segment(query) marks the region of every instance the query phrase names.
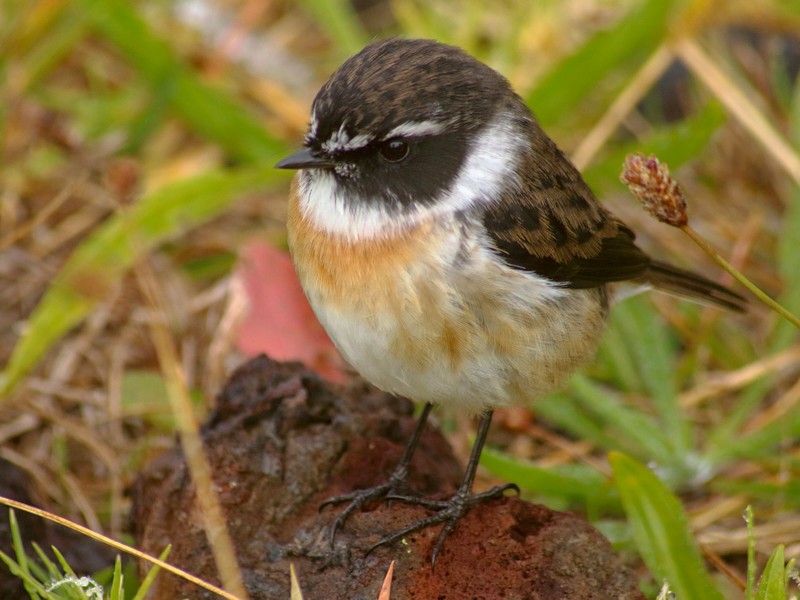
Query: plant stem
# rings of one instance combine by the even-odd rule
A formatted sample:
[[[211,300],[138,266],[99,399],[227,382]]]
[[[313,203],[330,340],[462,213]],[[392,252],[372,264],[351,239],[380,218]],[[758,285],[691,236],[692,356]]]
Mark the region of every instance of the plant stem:
[[[726,260],[692,228],[687,224],[679,228],[686,234],[724,269],[749,290],[762,302],[795,326],[800,330],[800,319],[794,315],[769,296]]]

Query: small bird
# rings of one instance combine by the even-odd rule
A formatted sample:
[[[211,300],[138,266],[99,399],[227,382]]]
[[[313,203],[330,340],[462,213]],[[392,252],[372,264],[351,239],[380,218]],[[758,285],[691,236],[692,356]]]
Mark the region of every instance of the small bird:
[[[325,505],[350,502],[332,526],[330,543],[351,513],[380,497],[427,506],[434,514],[382,539],[376,546],[392,543],[415,531],[439,523],[444,524],[431,554],[434,563],[446,538],[469,508],[517,487],[510,483],[476,495],[471,489],[494,407],[529,404],[556,388],[595,353],[608,316],[610,300],[619,285],[651,287],[734,310],[743,310],[744,298],[702,276],[653,260],[635,245],[634,233],[602,206],[567,157],[544,132],[527,106],[503,76],[458,48],[433,41],[395,38],[371,44],[342,64],[316,95],[303,149],[277,163],[276,168],[299,170],[293,181],[288,213],[289,246],[299,279],[315,313],[342,355],[363,377],[380,389],[424,404],[419,423],[396,470],[385,484],[331,499]],[[404,485],[408,467],[432,406],[439,403],[482,416],[464,479],[452,499],[427,500],[411,494]]]

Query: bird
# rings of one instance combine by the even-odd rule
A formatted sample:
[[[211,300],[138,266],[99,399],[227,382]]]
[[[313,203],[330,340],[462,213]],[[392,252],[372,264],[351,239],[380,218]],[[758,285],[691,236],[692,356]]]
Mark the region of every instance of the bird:
[[[329,499],[323,506],[347,503],[331,527],[330,544],[349,516],[369,502],[382,499],[421,505],[433,514],[381,539],[374,547],[396,542],[412,532],[442,523],[431,557],[433,564],[460,519],[474,506],[518,488],[510,483],[474,494],[472,484],[495,407],[535,404],[536,399],[559,388],[574,371],[591,360],[602,336],[612,301],[624,289],[657,289],[736,311],[745,310],[742,296],[702,276],[651,258],[636,245],[633,231],[601,205],[576,168],[540,126],[530,109],[504,76],[457,47],[432,40],[395,38],[373,42],[345,61],[322,86],[312,103],[310,123],[301,149],[275,164],[276,168],[297,170],[291,185],[287,222],[289,250],[300,282],[314,312],[343,357],[361,376],[382,390],[423,404],[417,426],[395,471],[384,484]],[[408,468],[433,406],[444,405],[481,417],[463,480],[451,499],[424,499],[407,489]]]

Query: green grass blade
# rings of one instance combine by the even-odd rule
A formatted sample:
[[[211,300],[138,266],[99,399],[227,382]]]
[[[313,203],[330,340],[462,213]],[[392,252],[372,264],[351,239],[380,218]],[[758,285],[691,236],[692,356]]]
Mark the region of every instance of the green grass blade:
[[[618,496],[607,478],[597,471],[586,465],[569,465],[570,468],[560,469],[545,469],[490,448],[485,448],[481,457],[481,465],[494,474],[517,484],[521,488],[542,496],[558,498],[568,504],[591,505],[596,509],[620,509]]]
[[[23,570],[19,563],[9,556],[0,551],[0,561],[5,563],[12,575],[21,579],[26,590],[32,600],[43,598],[49,599],[53,596],[47,592],[42,584],[31,575]]]
[[[639,377],[639,373],[635,365],[636,361],[630,351],[628,340],[620,327],[615,324],[613,317],[617,311],[617,306],[612,312],[612,319],[604,335],[591,373],[596,379],[608,382],[618,389],[624,391],[631,391],[640,390],[644,387]],[[624,304],[619,307],[624,310]]]
[[[58,13],[51,24],[37,36],[37,43],[23,56],[15,68],[16,72],[24,75],[24,81],[20,86],[19,92],[27,91],[48,75],[85,36],[88,30],[88,15],[74,6],[66,3],[62,8],[58,9]]]
[[[564,393],[554,393],[538,400],[535,405],[534,409],[537,414],[551,423],[572,433],[578,438],[587,440],[602,448],[611,449],[620,449],[619,440],[606,430],[604,423],[582,409],[575,399]],[[625,449],[639,453],[643,451],[641,446],[636,445]]]
[[[722,464],[734,458],[741,458],[749,460],[754,460],[773,457],[776,447],[788,441],[795,440],[800,434],[800,410],[795,408],[782,418],[774,421],[752,432],[745,434],[735,433],[729,437],[725,437],[725,431],[718,428],[714,430],[713,447],[709,446],[707,457],[713,464]],[[735,439],[736,443],[730,443],[731,439]]]
[[[94,28],[118,49],[125,59],[146,80],[149,88],[160,90],[167,98],[172,110],[198,134],[220,145],[232,156],[244,161],[255,162],[273,161],[283,156],[287,147],[284,141],[270,135],[254,115],[222,91],[205,83],[179,59],[168,45],[156,36],[136,11],[136,4],[120,0],[79,0],[82,10],[90,16]]]
[[[656,422],[646,415],[623,405],[619,399],[609,393],[597,384],[579,375],[572,378],[570,388],[576,400],[580,402],[583,410],[601,422],[616,441],[611,449],[615,450],[625,446],[639,447],[643,449],[642,458],[655,461],[664,467],[673,465],[675,458],[672,448],[662,429]]]
[[[149,569],[136,594],[131,600],[144,600],[148,593],[161,569],[159,565],[155,565]],[[165,548],[159,556],[159,560],[166,561],[170,553],[172,547],[170,543]]]
[[[124,591],[122,573],[122,565],[120,556],[117,554],[115,561],[112,580],[110,587],[110,600],[124,600]]]
[[[652,471],[627,456],[613,452],[609,456],[614,478],[624,508],[632,527],[634,539],[641,554],[656,579],[668,581],[677,598],[702,598],[706,600],[723,600],[723,597],[706,571],[702,557],[689,529],[686,514],[680,502],[658,478]]]
[[[630,12],[613,27],[598,33],[573,54],[563,60],[537,83],[525,98],[545,128],[558,121],[588,96],[601,80],[608,77],[610,73],[624,63],[643,63],[665,36],[674,1],[670,0],[648,0]]]
[[[59,550],[55,546],[51,546],[51,550],[52,550],[64,574],[77,578],[77,574],[75,573]]]
[[[763,502],[773,502],[790,507],[796,510],[800,510],[800,481],[793,479],[788,479],[779,483],[773,482],[754,481],[750,478],[738,479],[727,479],[723,477],[716,477],[709,483],[709,490],[713,493],[731,496],[738,494],[743,494],[758,499]]]
[[[784,561],[784,546],[779,544],[773,552],[768,561],[761,578],[756,596],[756,600],[786,600],[786,577]]]
[[[635,365],[640,374],[640,379],[658,416],[658,420],[670,445],[675,448],[678,454],[685,455],[689,450],[691,443],[691,429],[677,402],[678,391],[678,383],[675,376],[677,369],[675,360],[676,350],[675,345],[666,328],[647,297],[642,296],[629,299],[615,311],[614,319],[623,332],[624,337],[628,340],[630,351],[636,358]]]
[[[32,571],[33,563],[29,562],[28,558],[19,528],[19,524],[14,510],[9,508],[9,527],[11,534],[12,544],[15,554],[16,560],[0,551],[0,558],[8,567],[12,574],[22,579],[23,585],[31,598],[36,599],[40,597],[49,598],[50,594],[45,589],[41,582],[34,575]]]
[[[36,576],[39,580],[44,581],[48,579],[52,580],[59,579],[62,575],[61,570],[50,559],[41,547],[35,542],[30,542],[34,549],[42,564],[42,566],[39,573],[35,573],[36,563],[31,561],[30,565],[31,571],[34,572]]]
[[[779,298],[781,304],[788,310],[794,314],[800,313],[800,253],[798,249],[800,245],[800,188],[795,188],[790,195],[789,204],[781,220],[781,231],[777,237],[778,249],[778,265],[780,274],[783,281],[783,291]],[[775,318],[775,326],[770,336],[769,346],[772,353],[787,348],[792,342],[797,340],[797,328],[792,324],[781,318]]]
[[[741,441],[739,431],[743,424],[749,420],[750,416],[759,410],[765,397],[771,390],[771,381],[762,379],[756,381],[742,391],[738,396],[735,403],[707,435],[704,453],[712,463],[718,465],[723,464],[732,457],[741,455]],[[737,444],[731,444],[730,439],[737,439]]]
[[[126,212],[115,215],[93,232],[73,253],[29,319],[28,328],[18,342],[5,370],[0,376],[0,398],[7,397],[22,377],[30,371],[57,340],[85,317],[127,271],[138,258],[159,244],[207,221],[224,210],[238,197],[245,193],[260,189],[278,180],[280,174],[270,169],[250,168],[237,171],[216,171],[166,186],[143,197]]]
[[[791,192],[788,206],[782,217],[782,224],[780,233],[777,237],[778,249],[777,255],[779,271],[784,284],[784,290],[780,298],[781,304],[796,315],[800,310],[800,253],[798,249],[800,245],[800,187],[795,186]],[[776,325],[771,335],[770,345],[772,352],[788,347],[793,340],[797,340],[797,329],[784,320],[776,318]],[[800,146],[800,85],[796,85],[792,100],[791,113],[791,125],[792,137],[796,147]]]
[[[14,510],[9,508],[9,521],[12,539],[12,546],[15,552],[17,562],[22,573],[28,576],[31,576],[27,555],[24,544],[19,530],[19,526]]]

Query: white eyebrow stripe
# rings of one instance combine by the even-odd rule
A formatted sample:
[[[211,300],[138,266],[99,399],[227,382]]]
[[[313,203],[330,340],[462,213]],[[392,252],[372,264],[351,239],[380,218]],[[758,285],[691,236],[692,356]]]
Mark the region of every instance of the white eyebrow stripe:
[[[360,134],[351,138],[347,131],[346,124],[342,123],[339,129],[333,133],[330,139],[322,143],[322,148],[329,153],[353,151],[363,148],[375,140],[375,136],[368,134]],[[438,121],[424,120],[426,121],[408,121],[392,129],[380,139],[385,140],[400,137],[411,137],[437,134],[444,130],[445,124]],[[316,131],[317,123],[314,115],[312,115],[312,132]]]
[[[432,135],[437,134],[443,131],[445,127],[444,123],[437,121],[424,120],[426,121],[408,121],[390,130],[382,139],[388,139],[396,137],[415,136]]]

